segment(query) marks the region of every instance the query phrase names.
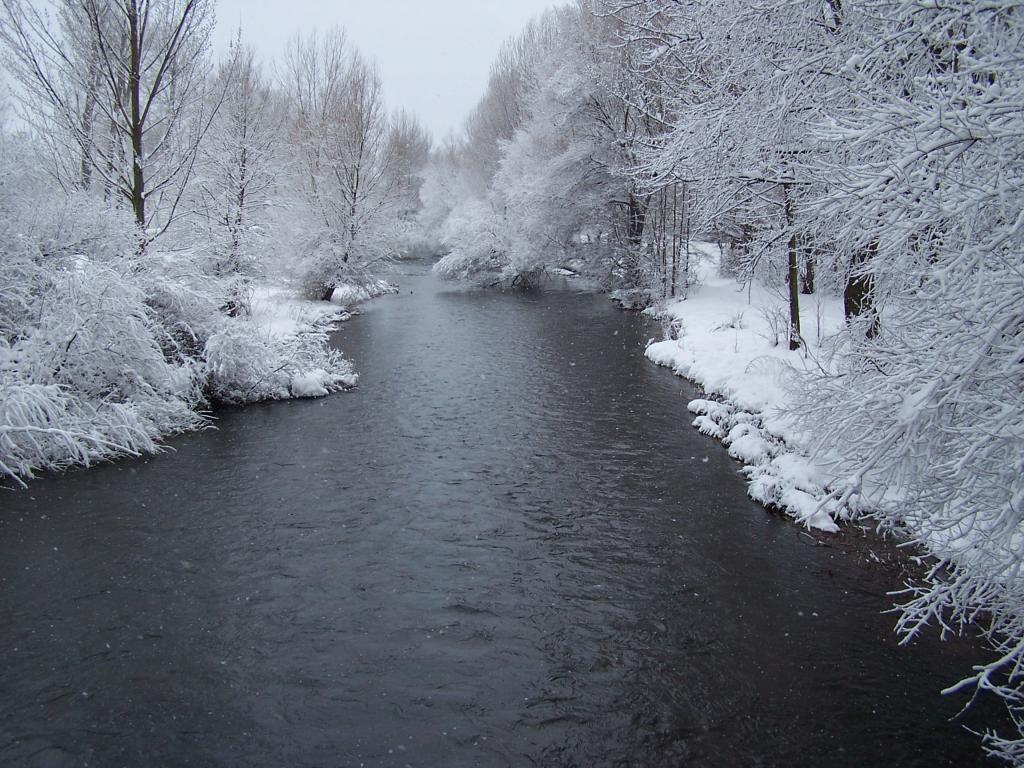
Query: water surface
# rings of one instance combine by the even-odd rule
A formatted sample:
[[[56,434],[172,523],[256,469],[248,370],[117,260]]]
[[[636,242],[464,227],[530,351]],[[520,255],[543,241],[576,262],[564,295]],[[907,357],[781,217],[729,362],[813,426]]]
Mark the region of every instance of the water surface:
[[[221,411],[217,429],[173,439],[173,452],[49,478],[0,497],[0,625],[4,644],[0,688],[0,764],[32,766],[832,766],[981,764],[978,741],[949,720],[964,702],[937,694],[980,657],[970,646],[926,640],[899,648],[891,632],[892,574],[814,540],[748,500],[736,465],[717,444],[688,427],[686,383],[643,360],[643,344],[656,329],[595,294],[566,289],[526,295],[478,292],[436,282],[423,264],[407,264],[396,277],[402,293],[372,302],[335,337],[362,374],[360,389],[328,398]]]

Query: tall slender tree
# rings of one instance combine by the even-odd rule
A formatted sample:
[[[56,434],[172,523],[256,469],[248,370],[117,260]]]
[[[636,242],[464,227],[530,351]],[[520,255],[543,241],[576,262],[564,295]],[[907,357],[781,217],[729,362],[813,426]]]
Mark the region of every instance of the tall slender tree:
[[[7,51],[9,67],[25,92],[24,106],[42,133],[57,128],[52,141],[54,172],[63,183],[89,187],[100,182],[108,194],[128,204],[139,227],[150,238],[163,232],[175,218],[212,113],[204,94],[208,70],[208,51],[213,22],[212,0],[55,0],[56,21],[39,5],[21,0],[1,0],[0,32]],[[77,165],[73,170],[63,153],[69,150]]]

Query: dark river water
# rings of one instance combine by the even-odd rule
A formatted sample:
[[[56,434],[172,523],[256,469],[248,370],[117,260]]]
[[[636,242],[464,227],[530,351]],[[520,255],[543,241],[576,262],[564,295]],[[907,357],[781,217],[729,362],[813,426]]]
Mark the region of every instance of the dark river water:
[[[2,491],[0,519],[0,764],[18,766],[960,766],[982,764],[979,742],[952,719],[965,700],[938,694],[982,656],[976,648],[928,637],[909,647],[896,646],[886,591],[900,586],[891,570],[813,539],[749,501],[736,465],[719,445],[689,427],[687,383],[643,360],[643,344],[656,328],[596,295],[564,288],[530,295],[479,292],[439,283],[422,264],[409,264],[395,277],[403,293],[371,302],[335,338],[363,375],[358,390],[326,398],[221,411],[217,429],[176,438],[171,452],[36,481],[28,491]]]

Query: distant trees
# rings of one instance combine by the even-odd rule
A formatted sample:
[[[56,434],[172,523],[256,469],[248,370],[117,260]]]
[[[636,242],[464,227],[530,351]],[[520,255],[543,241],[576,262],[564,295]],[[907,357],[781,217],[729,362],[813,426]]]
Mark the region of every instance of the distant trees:
[[[305,287],[309,296],[329,300],[339,281],[359,282],[367,279],[376,264],[397,251],[396,219],[411,206],[418,207],[412,197],[416,176],[429,152],[429,139],[413,117],[404,113],[393,119],[386,112],[378,69],[349,46],[342,31],[335,30],[321,36],[315,33],[293,39],[285,58],[283,84],[290,111],[289,136],[296,155],[295,171],[287,181],[293,196],[293,209],[304,226]]]
[[[629,65],[631,52],[613,39],[619,30],[613,19],[592,17],[583,5],[546,13],[506,45],[493,67],[488,90],[467,122],[464,141],[447,152],[445,161],[464,181],[458,185],[461,197],[453,206],[449,230],[452,253],[437,266],[440,273],[530,284],[547,264],[571,262],[611,283],[637,284],[642,279],[639,265],[649,195],[627,171],[635,161],[636,147],[661,129]]]
[[[503,277],[512,280],[528,278],[531,268],[515,269],[511,266],[513,242],[516,236],[516,224],[509,217],[510,207],[514,214],[517,208],[504,199],[504,186],[496,182],[505,154],[505,148],[530,117],[530,101],[537,91],[538,61],[549,61],[548,52],[560,42],[564,25],[559,22],[559,12],[551,11],[530,23],[520,34],[505,43],[492,66],[486,92],[467,120],[462,140],[446,148],[441,156],[444,167],[441,172],[449,176],[446,186],[448,191],[457,190],[459,195],[451,202],[445,230],[454,251],[436,267],[443,274],[481,279],[486,282]],[[520,243],[531,240],[528,231],[523,231]],[[428,185],[426,206],[434,204]]]

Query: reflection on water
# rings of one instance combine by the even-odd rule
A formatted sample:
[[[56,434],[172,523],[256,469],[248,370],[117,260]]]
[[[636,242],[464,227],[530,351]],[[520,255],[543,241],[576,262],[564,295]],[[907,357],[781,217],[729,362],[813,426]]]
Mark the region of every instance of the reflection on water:
[[[614,765],[768,766],[963,765],[981,763],[977,741],[949,719],[964,702],[937,694],[971,663],[971,649],[927,640],[905,649],[895,645],[885,592],[895,585],[853,558],[820,546],[747,500],[736,466],[720,447],[687,426],[685,383],[642,361],[643,342],[655,331],[642,318],[618,312],[602,297],[566,289],[532,295],[483,293],[436,283],[423,265],[405,265],[400,295],[376,300],[338,334],[337,342],[361,372],[361,389],[326,399],[225,410],[217,429],[173,440],[174,452],[48,479],[0,498],[0,617],[6,645],[0,681],[0,762],[13,765],[423,766]]]

